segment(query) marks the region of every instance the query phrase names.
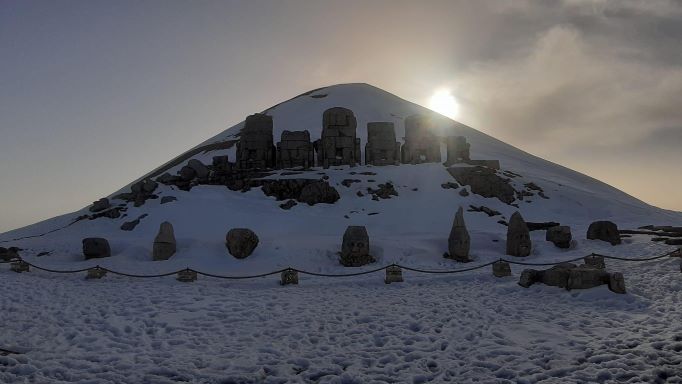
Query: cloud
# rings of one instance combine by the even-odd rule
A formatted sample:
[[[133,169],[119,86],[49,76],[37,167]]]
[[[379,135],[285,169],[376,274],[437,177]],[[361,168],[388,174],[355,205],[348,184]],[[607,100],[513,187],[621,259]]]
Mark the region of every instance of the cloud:
[[[499,61],[477,63],[459,77],[458,94],[463,96],[472,116],[479,116],[474,126],[516,143],[556,143],[557,149],[573,146],[611,146],[626,145],[648,136],[660,129],[679,125],[682,121],[682,109],[678,106],[682,97],[682,66],[664,66],[632,58],[622,53],[625,49],[617,44],[613,47],[593,42],[573,25],[557,25],[538,35],[530,50]],[[628,47],[630,53],[636,47]]]

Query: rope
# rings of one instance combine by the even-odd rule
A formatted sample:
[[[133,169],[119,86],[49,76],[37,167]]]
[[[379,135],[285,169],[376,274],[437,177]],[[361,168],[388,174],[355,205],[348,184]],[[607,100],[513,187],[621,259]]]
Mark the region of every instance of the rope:
[[[461,269],[453,270],[425,270],[397,265],[401,268],[407,270],[421,273],[434,274],[447,274],[465,272],[483,268],[491,265],[495,263],[496,261],[491,262],[473,267]]]
[[[197,271],[195,271],[197,274],[209,277],[224,279],[246,279],[259,278],[277,274],[281,273],[288,270],[292,270],[291,268],[287,268],[281,270],[257,275],[243,276],[228,276],[218,275]]]
[[[79,273],[98,268],[115,275],[136,278],[153,278],[164,277],[177,274],[183,271],[192,271],[202,276],[224,279],[233,279],[238,280],[259,278],[279,274],[286,271],[294,271],[303,274],[321,277],[348,277],[364,275],[379,272],[393,266],[406,270],[420,273],[433,274],[451,274],[471,271],[487,267],[497,262],[506,262],[510,264],[529,266],[550,266],[578,261],[584,259],[584,257],[580,257],[564,261],[545,263],[533,263],[514,260],[501,259],[483,264],[467,268],[448,270],[428,270],[404,266],[397,264],[393,264],[369,270],[354,273],[336,274],[329,274],[313,272],[291,268],[287,268],[271,272],[254,275],[236,276],[227,276],[198,271],[188,268],[181,270],[161,274],[147,275],[133,274],[115,271],[110,269],[98,266],[74,270],[57,270],[41,267],[25,261],[19,257],[15,259],[0,262],[0,264],[5,264],[20,261],[24,262],[33,268],[47,272],[64,274]],[[678,252],[672,251],[661,255],[642,258],[629,258],[597,254],[593,253],[588,256],[598,256],[608,259],[638,262],[652,261],[668,257]]]
[[[40,234],[34,235],[25,236],[12,239],[2,240],[0,240],[0,243],[6,243],[25,239],[41,237],[64,229],[82,220],[77,218],[73,221],[63,226]]]
[[[2,348],[0,348],[0,354],[19,354],[21,353],[17,352],[9,350]]]
[[[318,273],[300,270],[294,269],[290,269],[299,273],[313,276],[326,277],[347,277],[363,275],[374,273],[388,268],[389,266],[382,267],[371,270],[354,273],[342,274],[328,274]],[[395,264],[390,266],[396,266]]]

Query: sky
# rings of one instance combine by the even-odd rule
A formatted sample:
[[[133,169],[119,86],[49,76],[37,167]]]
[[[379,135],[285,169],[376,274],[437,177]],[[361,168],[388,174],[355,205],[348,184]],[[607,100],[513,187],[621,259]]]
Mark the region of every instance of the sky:
[[[60,1],[0,0],[0,232],[79,209],[113,192],[175,156],[243,120],[245,116],[309,90],[338,83],[366,82],[426,107],[434,93],[448,89],[460,105],[457,120],[533,154],[595,177],[651,204],[682,212],[682,2],[670,0],[456,1],[347,0],[143,1]]]

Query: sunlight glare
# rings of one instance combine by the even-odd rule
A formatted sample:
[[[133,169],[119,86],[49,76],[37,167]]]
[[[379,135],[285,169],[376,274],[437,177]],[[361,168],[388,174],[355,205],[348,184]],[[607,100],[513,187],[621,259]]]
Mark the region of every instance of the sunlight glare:
[[[434,93],[429,102],[429,108],[441,114],[453,119],[459,116],[459,105],[455,97],[451,94],[449,90],[439,90]]]

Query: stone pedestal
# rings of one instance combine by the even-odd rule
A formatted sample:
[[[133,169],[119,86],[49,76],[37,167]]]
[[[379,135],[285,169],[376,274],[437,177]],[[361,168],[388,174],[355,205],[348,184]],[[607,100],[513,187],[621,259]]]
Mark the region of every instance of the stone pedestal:
[[[385,283],[387,284],[399,282],[403,282],[403,280],[402,269],[398,266],[391,265],[393,266],[387,266],[386,270]]]

